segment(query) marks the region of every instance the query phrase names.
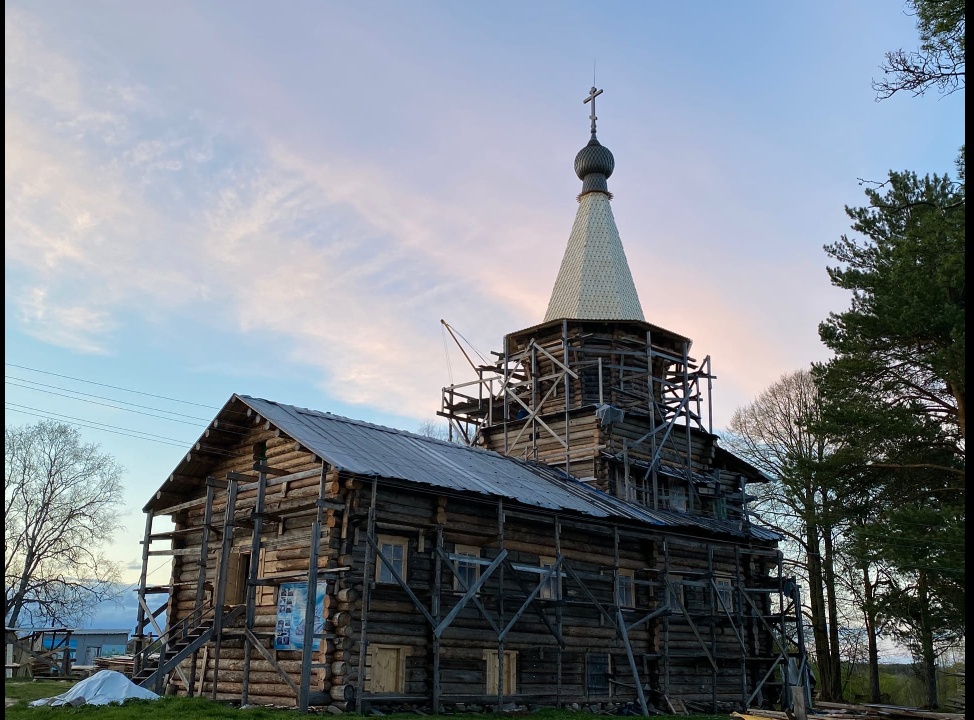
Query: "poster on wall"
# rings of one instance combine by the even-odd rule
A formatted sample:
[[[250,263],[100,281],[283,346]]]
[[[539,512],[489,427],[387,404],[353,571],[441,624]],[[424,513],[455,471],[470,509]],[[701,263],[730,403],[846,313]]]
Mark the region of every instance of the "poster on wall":
[[[276,627],[274,649],[279,650],[302,650],[304,645],[305,611],[308,599],[308,587],[306,583],[286,583],[279,586]],[[320,581],[318,585],[314,610],[314,634],[321,634],[324,630],[324,622],[323,609],[326,592],[326,582]],[[321,639],[316,637],[313,641],[313,650],[319,650]]]

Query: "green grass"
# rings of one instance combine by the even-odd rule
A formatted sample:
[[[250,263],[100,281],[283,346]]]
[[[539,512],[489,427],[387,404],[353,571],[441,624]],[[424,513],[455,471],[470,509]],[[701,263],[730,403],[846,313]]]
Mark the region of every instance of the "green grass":
[[[28,707],[28,701],[62,694],[75,683],[65,681],[7,679],[5,683],[5,697],[19,700],[17,704],[6,709],[5,720],[144,720],[148,717],[153,720],[282,720],[287,717],[297,718],[295,710],[263,708],[249,708],[242,710],[232,706],[202,698],[164,697],[154,701],[135,700],[104,706],[52,707]],[[531,720],[591,720],[597,716],[589,713],[550,709],[530,713]],[[466,713],[447,716],[452,720],[494,720],[498,715]],[[420,720],[425,716],[409,713],[386,715],[382,720]],[[728,720],[728,715],[700,715],[680,718],[678,720]],[[350,720],[360,720],[361,716],[349,713],[340,717]]]

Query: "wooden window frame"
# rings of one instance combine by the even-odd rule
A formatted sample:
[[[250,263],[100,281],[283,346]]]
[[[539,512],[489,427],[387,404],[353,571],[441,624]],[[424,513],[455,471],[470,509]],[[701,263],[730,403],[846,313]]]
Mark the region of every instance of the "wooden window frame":
[[[670,509],[676,512],[681,512],[688,513],[690,510],[690,494],[689,489],[684,481],[671,478],[670,483],[668,504]],[[677,507],[677,498],[681,498],[682,508]]]
[[[380,549],[385,545],[390,545],[402,547],[403,552],[401,570],[397,568],[403,580],[407,580],[408,562],[409,538],[402,536],[379,534],[376,539],[376,543]],[[376,555],[375,562],[375,571],[374,578],[376,583],[388,585],[397,583],[396,579],[390,575],[389,579],[383,579],[383,573],[388,571],[386,565]]]
[[[735,613],[735,603],[733,587],[733,580],[731,575],[723,573],[715,573],[714,578],[714,584],[717,588],[716,592],[718,596],[724,597],[727,612],[731,613]],[[722,615],[724,609],[720,604],[720,600],[716,600],[717,604],[716,611]]]
[[[480,575],[480,559],[481,549],[479,546],[456,544],[454,546],[454,556],[462,556],[471,560],[466,560],[455,557],[453,558],[454,570],[459,571],[461,563],[469,567],[473,567],[474,575],[471,585],[479,579]],[[456,573],[453,574],[453,590],[464,592],[460,584]]]
[[[561,600],[563,596],[561,580],[562,573],[560,571],[552,576],[539,592],[538,599],[555,600]],[[541,574],[545,573],[551,567],[557,562],[557,558],[548,556],[539,556],[539,565]]]
[[[635,575],[635,571],[628,569],[619,569],[615,581],[615,603],[622,608],[636,608]],[[624,587],[628,587],[628,602],[624,603],[620,601],[620,594]],[[628,579],[628,584],[626,585],[620,582],[623,577]]]

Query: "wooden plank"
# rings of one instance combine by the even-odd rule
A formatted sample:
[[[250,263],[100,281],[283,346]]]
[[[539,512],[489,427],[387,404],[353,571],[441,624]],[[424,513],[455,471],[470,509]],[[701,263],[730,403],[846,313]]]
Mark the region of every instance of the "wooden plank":
[[[298,687],[290,677],[281,667],[271,653],[264,646],[262,642],[256,637],[252,631],[245,629],[244,632],[247,636],[252,644],[262,656],[275,670],[293,692],[296,698],[300,692]]]
[[[251,468],[256,472],[277,476],[285,476],[291,474],[290,471],[278,468],[274,468],[260,462],[255,462]]]
[[[650,715],[642,685],[642,683],[635,660],[626,628],[626,625],[621,608],[616,607],[619,633],[623,641],[631,671],[635,684],[638,698],[643,716],[647,717]]]

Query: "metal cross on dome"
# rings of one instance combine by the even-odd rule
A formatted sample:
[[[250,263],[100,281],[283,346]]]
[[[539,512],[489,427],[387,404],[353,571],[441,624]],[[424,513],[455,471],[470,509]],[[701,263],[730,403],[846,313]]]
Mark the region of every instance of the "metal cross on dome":
[[[595,98],[599,95],[603,93],[603,89],[598,89],[594,86],[592,86],[588,97],[583,100],[583,104],[591,102],[591,111],[590,115],[591,125],[591,133],[594,137],[596,133],[596,123],[597,117],[595,113]]]

